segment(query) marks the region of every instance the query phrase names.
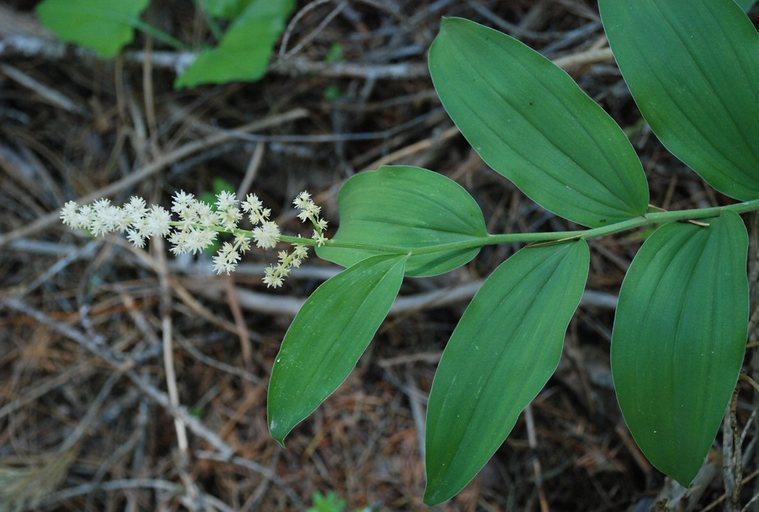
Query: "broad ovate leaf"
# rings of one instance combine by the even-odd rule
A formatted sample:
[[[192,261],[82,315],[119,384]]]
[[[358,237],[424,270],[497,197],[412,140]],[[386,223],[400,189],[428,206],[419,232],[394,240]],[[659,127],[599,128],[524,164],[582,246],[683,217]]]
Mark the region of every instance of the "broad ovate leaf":
[[[431,505],[447,500],[459,492],[480,470],[506,439],[522,411],[540,391],[556,369],[562,352],[565,332],[581,298],[589,270],[589,251],[586,241],[524,248],[498,267],[487,279],[466,310],[447,345],[437,369],[428,403],[426,440],[426,461],[427,483],[425,502]]]
[[[759,199],[759,88],[759,34],[735,0],[599,0],[601,15],[610,44],[623,76],[640,110],[656,135],[669,150],[720,192],[740,200]]]
[[[386,166],[374,171],[362,172],[350,178],[341,189],[338,198],[340,217],[340,226],[333,239],[337,242],[390,246],[411,254],[406,267],[406,274],[410,276],[430,276],[450,271],[468,262],[479,253],[479,246],[418,255],[413,254],[413,250],[450,243],[467,243],[488,235],[482,213],[476,202],[465,189],[445,176],[422,168],[405,166]],[[316,250],[319,257],[345,266],[349,266],[369,256],[381,254],[381,251],[324,246]]]
[[[646,240],[630,267],[622,285],[613,331],[611,353],[613,378],[619,403],[627,425],[640,448],[654,466],[683,485],[689,485],[699,470],[714,440],[737,380],[745,351],[748,315],[748,289],[746,265],[748,239],[744,224],[736,214],[726,211],[719,218],[708,219],[709,228],[687,223],[665,224]]]
[[[294,0],[251,0],[243,12],[234,20],[217,47],[202,52],[175,82],[175,88],[192,87],[204,84],[227,83],[233,81],[254,81],[260,79],[266,72],[274,46],[285,27],[286,22],[295,5]]]
[[[134,36],[134,27],[141,14],[148,5],[149,0],[45,0],[37,6],[37,13],[42,23],[63,40],[94,50],[103,57],[109,58],[117,55],[123,46],[131,42]]]
[[[306,301],[288,329],[272,369],[268,392],[268,417],[271,434],[280,444],[295,426],[313,412],[348,376],[372,339],[396,298],[403,278],[406,255],[383,255],[366,259],[331,278],[316,289]]]
[[[558,215],[587,226],[597,227],[644,214],[647,207],[649,194],[642,166],[625,134],[609,115],[579,88],[570,76],[547,59],[517,40],[497,31],[464,19],[450,18],[444,20],[440,32],[429,51],[429,67],[435,88],[446,110],[464,136],[489,166],[510,180],[535,202]]]

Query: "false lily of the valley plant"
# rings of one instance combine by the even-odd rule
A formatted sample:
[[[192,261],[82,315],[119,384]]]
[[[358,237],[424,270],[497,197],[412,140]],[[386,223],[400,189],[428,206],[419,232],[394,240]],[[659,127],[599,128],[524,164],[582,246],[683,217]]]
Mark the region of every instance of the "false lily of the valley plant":
[[[347,268],[312,293],[289,328],[273,368],[267,395],[270,432],[281,444],[292,429],[311,414],[348,376],[388,313],[405,276],[418,278],[446,273],[471,261],[484,245],[519,242],[530,243],[494,270],[471,302],[447,344],[437,370],[428,403],[426,437],[427,504],[437,504],[457,494],[475,476],[506,439],[524,409],[552,376],[561,356],[565,332],[583,293],[590,265],[587,240],[647,226],[655,228],[634,259],[621,288],[612,337],[611,360],[615,388],[624,418],[639,447],[654,466],[687,487],[692,482],[713,442],[737,380],[745,353],[748,319],[747,232],[739,214],[759,210],[759,34],[735,0],[599,0],[602,19],[614,55],[642,115],[665,146],[719,192],[737,201],[725,206],[668,212],[651,204],[644,170],[624,132],[565,72],[521,42],[477,23],[455,18],[445,20],[428,56],[433,83],[447,112],[484,161],[542,207],[587,229],[548,233],[489,234],[478,204],[461,186],[441,175],[421,168],[394,166],[357,174],[344,185],[339,196],[341,223],[334,237],[327,241],[317,207],[297,203],[303,218],[314,223],[314,238],[278,237],[295,245],[299,262],[307,246],[316,246],[317,255]],[[216,265],[222,272],[232,267],[249,240],[269,246],[263,217],[253,232],[236,229],[236,240]],[[197,229],[197,222],[184,225],[174,221],[175,232]],[[226,230],[217,213],[215,230]]]

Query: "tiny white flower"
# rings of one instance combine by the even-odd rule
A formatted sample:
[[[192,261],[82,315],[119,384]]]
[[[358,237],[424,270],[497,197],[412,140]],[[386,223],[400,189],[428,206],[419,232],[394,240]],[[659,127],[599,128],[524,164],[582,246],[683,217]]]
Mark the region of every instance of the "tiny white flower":
[[[298,259],[302,260],[307,258],[308,256],[308,247],[304,245],[296,245],[294,249],[294,254]]]
[[[278,226],[275,222],[265,221],[258,227],[253,230],[253,237],[256,243],[257,247],[265,249],[270,248],[274,248],[279,241],[280,235],[280,231]]]
[[[146,238],[150,236],[148,224],[148,217],[143,217],[134,221],[131,225],[131,229],[137,232],[141,237]]]
[[[214,269],[217,274],[225,273],[228,274],[236,269],[238,261],[240,260],[240,254],[236,251],[234,246],[230,242],[225,242],[214,258],[213,257]]]
[[[88,227],[93,236],[101,236],[114,231],[118,229],[122,215],[121,209],[111,205],[110,200],[105,198],[93,202],[90,219],[90,223]]]
[[[254,194],[248,194],[241,205],[242,210],[248,215],[249,220],[253,226],[255,226],[268,220],[271,214],[271,210],[263,207],[262,201]]]
[[[184,216],[188,210],[192,208],[196,201],[193,194],[187,193],[181,190],[175,193],[173,197],[173,201],[172,205],[171,210],[181,216]]]
[[[302,191],[304,192],[299,193],[293,201],[293,205],[297,208],[304,209],[307,205],[312,203],[311,196],[307,191]]]
[[[122,209],[125,217],[132,223],[146,216],[148,212],[145,201],[142,197],[132,196],[127,204],[124,205]]]
[[[139,248],[143,248],[145,244],[145,237],[138,231],[134,229],[130,229],[126,231],[127,239],[135,246]]]
[[[258,197],[254,194],[247,194],[246,199],[242,202],[241,206],[244,212],[247,213],[254,211],[259,210],[263,208],[263,204]]]
[[[213,211],[212,206],[204,202],[197,201],[193,206],[191,216],[194,222],[206,226],[212,226],[217,224],[219,220],[219,215]]]
[[[312,235],[312,239],[316,241],[318,246],[320,247],[324,245],[327,241],[328,240],[323,234],[318,232],[319,231],[314,230]]]
[[[171,227],[171,214],[166,210],[160,206],[156,205],[152,205],[148,215],[145,217],[146,221],[146,225],[144,231],[145,236],[153,236],[164,237],[169,234]]]
[[[133,226],[133,220],[125,214],[123,208],[120,208],[120,214],[117,219],[117,221],[114,227],[114,230],[122,233],[127,231],[132,224]]]
[[[225,210],[219,210],[217,214],[220,224],[226,229],[230,231],[234,231],[238,227],[238,223],[242,217],[242,213],[236,208],[229,208]]]
[[[64,224],[70,227],[77,227],[78,221],[80,217],[78,210],[80,206],[74,201],[67,201],[64,205],[60,212],[59,217]]]
[[[111,202],[110,199],[106,198],[102,198],[93,202],[92,205],[93,210],[98,211],[102,211],[111,206]]]
[[[203,251],[215,241],[217,233],[213,231],[199,230],[192,230],[187,235],[184,241],[185,251],[186,252],[193,254]]]
[[[87,229],[92,222],[92,218],[95,213],[91,205],[85,205],[80,207],[77,213],[77,216],[72,227],[80,229]]]
[[[249,237],[242,235],[237,235],[234,240],[234,244],[242,253],[249,251],[251,247],[251,240]]]
[[[188,252],[187,247],[186,241],[190,232],[189,230],[174,230],[168,239],[172,246],[170,250],[174,255],[184,254]]]
[[[283,278],[278,273],[276,267],[270,266],[265,269],[263,280],[264,284],[268,287],[278,288],[282,286],[283,282]]]
[[[230,209],[237,208],[238,201],[235,194],[231,192],[227,191],[223,191],[218,193],[216,197],[216,205],[218,210],[222,211]]]
[[[265,222],[270,218],[271,212],[270,208],[264,208],[259,210],[251,212],[249,215],[249,220],[254,226]]]

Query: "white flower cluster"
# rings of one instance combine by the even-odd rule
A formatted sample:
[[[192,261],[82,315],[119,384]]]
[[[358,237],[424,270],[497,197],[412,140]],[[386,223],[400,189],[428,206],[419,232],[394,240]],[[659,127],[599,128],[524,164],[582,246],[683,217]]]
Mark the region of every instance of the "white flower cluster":
[[[171,214],[160,206],[153,205],[148,209],[143,198],[132,197],[129,202],[122,207],[113,206],[109,199],[104,198],[96,201],[90,205],[79,206],[76,202],[68,201],[61,210],[60,217],[63,223],[74,229],[83,229],[89,231],[94,236],[100,236],[115,231],[126,232],[128,239],[136,246],[143,247],[146,238],[155,236],[164,237],[169,234],[171,227]]]
[[[263,281],[268,287],[278,288],[283,284],[284,280],[290,273],[293,268],[299,268],[303,260],[308,257],[308,248],[303,245],[294,245],[292,252],[282,251],[278,252],[278,264],[267,267],[264,274]]]
[[[292,252],[282,251],[278,252],[278,264],[269,266],[265,271],[263,280],[267,287],[280,287],[293,268],[298,268],[304,259],[308,257],[308,247],[296,243]],[[308,192],[303,191],[294,199],[293,204],[299,212],[297,216],[303,223],[310,221],[313,226],[312,239],[316,241],[317,246],[322,246],[327,240],[325,233],[327,222],[320,217],[321,208],[315,204]]]
[[[174,194],[170,212],[160,206],[154,205],[148,207],[142,198],[132,197],[129,202],[120,207],[111,204],[109,199],[101,199],[91,204],[81,206],[72,201],[66,203],[59,214],[62,222],[71,228],[87,230],[94,236],[101,236],[113,232],[125,233],[128,240],[138,247],[144,247],[146,239],[156,236],[167,238],[172,246],[170,251],[176,255],[188,253],[193,254],[203,251],[215,242],[219,233],[228,233],[234,235],[233,242],[224,242],[213,259],[214,270],[218,273],[229,273],[235,270],[243,254],[251,249],[252,241],[258,248],[267,249],[275,248],[282,236],[278,225],[270,220],[271,212],[255,194],[249,194],[241,203],[231,191],[218,193],[214,205],[206,203],[183,191]],[[293,242],[294,248],[291,252],[279,251],[278,265],[273,265],[266,269],[263,281],[268,287],[280,287],[293,268],[297,268],[308,255],[308,249],[305,244]],[[325,231],[328,223],[319,217],[321,209],[313,201],[307,192],[301,192],[292,203],[299,210],[298,218],[313,225],[313,241],[321,247],[326,241]],[[252,231],[241,229],[237,226],[245,215],[253,227]],[[177,215],[178,220],[172,220],[172,212]]]
[[[323,234],[327,227],[327,222],[319,217],[321,208],[315,204],[308,192],[302,192],[294,199],[293,204],[299,210],[298,217],[302,222],[310,220],[314,227],[312,238],[317,241],[317,245],[322,246],[327,240]]]

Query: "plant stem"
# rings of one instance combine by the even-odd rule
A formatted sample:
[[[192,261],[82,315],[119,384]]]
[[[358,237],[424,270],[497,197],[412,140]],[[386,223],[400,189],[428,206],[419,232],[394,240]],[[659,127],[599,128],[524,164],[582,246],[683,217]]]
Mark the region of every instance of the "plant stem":
[[[425,247],[418,250],[412,250],[411,254],[426,254],[436,252],[479,247],[481,246],[520,242],[552,242],[576,239],[588,240],[655,224],[663,224],[680,221],[702,219],[719,216],[722,211],[732,211],[739,214],[759,210],[759,199],[748,201],[725,206],[695,209],[653,212],[605,226],[581,230],[538,233],[521,233],[489,235],[464,241]],[[336,241],[333,246],[338,246]]]
[[[456,242],[413,248],[377,244],[355,243],[336,240],[329,240],[323,245],[329,247],[361,250],[392,254],[418,255],[476,248],[488,245],[496,245],[510,243],[539,243],[598,238],[646,226],[689,220],[705,219],[719,216],[724,210],[740,214],[759,210],[759,199],[724,206],[696,209],[651,212],[605,226],[587,229],[567,231],[528,233],[490,234]],[[316,246],[317,242],[313,239],[287,235],[281,235],[279,241],[295,245]],[[218,226],[206,226],[198,225],[198,229],[206,229],[238,236],[253,237],[253,231],[242,229],[230,231]],[[172,225],[179,226],[180,222],[172,222]]]
[[[159,41],[179,51],[185,51],[189,48],[183,43],[169,34],[151,24],[136,18],[134,19],[130,19],[130,24],[135,28],[141,31]]]

